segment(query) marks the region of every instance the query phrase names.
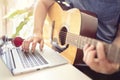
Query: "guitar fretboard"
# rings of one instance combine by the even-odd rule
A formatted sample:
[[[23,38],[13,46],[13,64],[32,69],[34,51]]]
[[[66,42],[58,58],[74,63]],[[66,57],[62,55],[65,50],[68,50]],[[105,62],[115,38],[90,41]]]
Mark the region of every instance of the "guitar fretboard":
[[[91,44],[95,46],[96,46],[96,45],[99,40],[93,39],[88,37],[76,35],[71,33],[67,32],[66,41],[67,44],[70,44],[75,46],[80,49],[83,49],[84,45],[87,44]],[[103,42],[105,50],[106,56],[108,59],[109,60],[116,63],[120,63],[120,48],[119,48],[116,46],[112,44],[108,44]]]

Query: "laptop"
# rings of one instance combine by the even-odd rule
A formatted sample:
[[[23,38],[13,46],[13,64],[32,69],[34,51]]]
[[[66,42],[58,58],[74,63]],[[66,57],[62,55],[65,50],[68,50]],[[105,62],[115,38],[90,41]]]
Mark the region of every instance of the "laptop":
[[[7,42],[7,43],[3,45],[0,49],[0,56],[2,60],[8,68],[13,75],[16,75],[25,73],[39,70],[43,69],[57,66],[62,65],[68,63],[68,62],[65,58],[60,55],[60,53],[59,53],[46,45],[44,45],[43,51],[41,51],[39,50],[39,46],[37,43],[36,49],[34,53],[28,52],[30,53],[25,53],[23,52],[21,47],[17,47],[13,46],[11,42]]]

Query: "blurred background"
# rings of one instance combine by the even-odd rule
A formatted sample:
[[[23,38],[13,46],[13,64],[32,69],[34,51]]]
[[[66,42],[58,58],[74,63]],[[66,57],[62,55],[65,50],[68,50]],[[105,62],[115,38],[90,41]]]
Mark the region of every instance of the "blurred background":
[[[33,27],[33,10],[36,0],[0,0],[0,36],[5,35],[7,35],[9,37],[21,36],[25,38],[27,36],[31,35]]]

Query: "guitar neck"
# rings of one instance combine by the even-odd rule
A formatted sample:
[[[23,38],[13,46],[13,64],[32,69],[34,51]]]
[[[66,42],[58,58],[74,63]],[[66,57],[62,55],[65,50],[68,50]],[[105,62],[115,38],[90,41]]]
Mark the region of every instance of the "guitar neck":
[[[95,46],[97,45],[95,44],[97,44],[99,40],[93,39],[88,37],[76,35],[71,33],[67,32],[66,41],[66,43],[71,45],[75,46],[80,49],[83,49],[84,45],[87,44],[91,44]],[[108,59],[109,60],[116,63],[120,63],[120,49],[116,46],[112,44],[108,44],[103,42],[106,55],[106,56]]]
[[[95,39],[93,39],[83,36],[76,35],[68,32],[67,35],[66,39],[66,43],[69,44],[73,45],[80,49],[83,49],[84,45],[87,44],[91,44],[95,46],[96,46],[96,45],[98,41]]]

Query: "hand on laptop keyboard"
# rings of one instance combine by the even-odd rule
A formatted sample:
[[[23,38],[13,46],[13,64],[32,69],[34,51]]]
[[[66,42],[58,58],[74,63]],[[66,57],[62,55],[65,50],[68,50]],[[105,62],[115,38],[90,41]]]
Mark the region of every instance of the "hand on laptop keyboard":
[[[40,45],[39,44],[39,49],[42,51],[44,45],[44,41],[41,35],[40,34],[38,35],[34,35],[23,41],[22,46],[23,51],[25,52],[29,52],[30,47],[29,49],[30,45],[31,43],[31,51],[34,52],[37,44],[39,43]]]

